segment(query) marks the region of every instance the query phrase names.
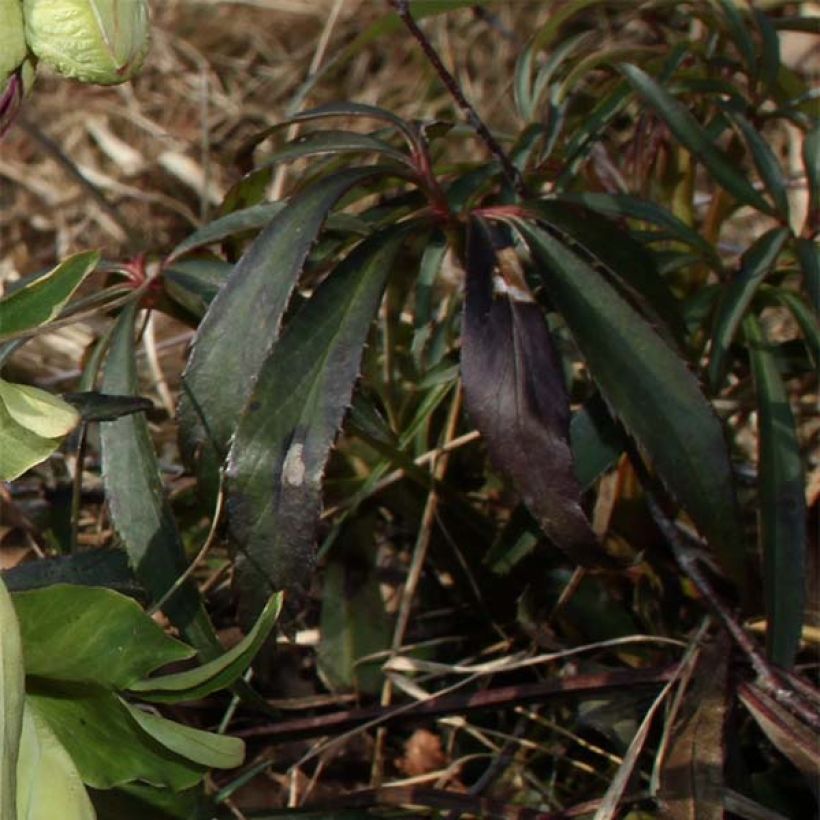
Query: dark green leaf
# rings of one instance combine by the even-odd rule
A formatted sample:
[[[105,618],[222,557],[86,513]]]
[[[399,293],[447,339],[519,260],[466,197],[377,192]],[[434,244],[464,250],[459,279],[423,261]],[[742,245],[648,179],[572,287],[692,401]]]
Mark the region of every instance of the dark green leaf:
[[[2,577],[10,591],[16,592],[58,584],[80,584],[113,588],[123,593],[137,595],[140,590],[129,567],[126,553],[117,549],[95,549],[66,556],[60,556],[32,562],[23,563],[2,572]]]
[[[137,577],[155,602],[164,596],[186,569],[187,564],[181,540],[169,505],[165,498],[162,481],[146,421],[141,414],[101,423],[102,475],[112,522],[128,555]],[[136,391],[136,373],[134,330],[137,306],[132,302],[120,315],[114,330],[102,381],[102,388],[105,393],[125,395]],[[164,604],[164,611],[188,641],[208,658],[220,648],[195,586],[188,581]]]
[[[93,271],[99,262],[101,255],[97,252],[82,252],[67,258],[48,273],[26,286],[15,291],[0,300],[0,340],[6,339],[40,326],[53,319],[57,316],[87,275]]]
[[[231,264],[215,258],[190,258],[183,260],[178,260],[164,270],[162,280],[165,291],[170,298],[196,317],[201,319],[233,268]]]
[[[800,449],[787,393],[763,332],[755,317],[749,316],[744,320],[743,327],[750,353],[758,414],[758,458],[760,525],[760,536],[764,565],[762,572],[767,613],[767,646],[770,658],[776,663],[787,668],[793,665],[802,630],[805,600],[806,554],[806,525],[805,484]]]
[[[206,768],[176,755],[143,731],[131,715],[128,708],[115,693],[94,687],[84,687],[81,692],[48,691],[41,689],[29,692],[26,703],[44,720],[71,756],[84,782],[89,786],[106,789],[121,784],[139,780],[158,786],[166,786],[178,791],[193,786],[202,778]]]
[[[534,254],[551,299],[568,325],[602,393],[613,412],[647,452],[656,470],[718,553],[726,570],[739,583],[743,583],[745,572],[745,553],[734,494],[731,468],[721,425],[684,362],[669,348],[647,322],[596,272],[542,229],[527,223],[515,222]]]
[[[545,221],[570,237],[572,241],[602,263],[614,275],[615,283],[652,324],[660,329],[668,328],[674,344],[683,345],[686,332],[677,301],[664,280],[659,276],[653,255],[625,229],[594,210],[559,198],[538,202],[538,213]]]
[[[682,242],[696,250],[716,268],[720,269],[720,261],[713,246],[697,232],[664,208],[651,202],[627,195],[618,195],[594,193],[571,193],[562,195],[561,200],[569,202],[578,202],[592,209],[611,216],[620,216],[648,222],[666,230],[677,240]]]
[[[169,255],[167,261],[170,262],[190,251],[200,247],[219,242],[232,235],[250,230],[260,229],[269,223],[288,203],[278,201],[251,206],[238,210],[216,219],[197,230],[176,246]]]
[[[765,233],[750,247],[742,257],[737,275],[723,291],[717,309],[712,336],[712,345],[708,370],[709,381],[712,391],[718,393],[726,373],[728,351],[736,332],[759,285],[772,270],[790,234],[787,228],[775,228]]]
[[[195,338],[193,350],[184,374],[179,410],[181,450],[184,458],[198,467],[205,497],[215,500],[218,484],[218,472],[252,383],[278,333],[279,325],[294,286],[329,209],[352,187],[382,175],[383,169],[372,167],[363,169],[351,169],[323,179],[293,197],[286,208],[279,212],[257,238],[236,266],[206,313]],[[241,334],[241,344],[237,344],[237,334]]]
[[[158,702],[175,702],[202,698],[214,691],[230,686],[243,674],[270,633],[280,613],[282,605],[282,595],[278,594],[271,597],[251,631],[237,644],[219,657],[190,670],[141,680],[129,686],[130,691],[137,693],[143,699]]]
[[[72,406],[79,412],[83,422],[89,422],[112,421],[120,417],[153,409],[153,402],[149,399],[138,396],[105,394],[94,391],[79,392],[62,394],[62,399]]]
[[[633,65],[623,64],[620,69],[634,88],[655,110],[658,115],[665,121],[676,138],[694,155],[698,158],[711,173],[717,182],[742,203],[753,207],[767,214],[774,215],[772,207],[760,195],[732,160],[716,147],[703,127],[684,105],[640,69]]]
[[[761,41],[760,58],[758,78],[764,90],[771,94],[775,86],[781,63],[780,56],[780,42],[776,28],[776,21],[761,10],[752,8],[751,10],[759,32]]]
[[[321,479],[330,449],[351,396],[367,331],[376,311],[397,249],[409,231],[418,228],[417,224],[405,223],[364,240],[325,280],[292,319],[261,368],[233,439],[227,470],[229,529],[241,552],[237,564],[238,582],[249,611],[257,611],[272,591],[304,582],[314,562],[314,541],[321,500]]]
[[[728,116],[736,122],[745,140],[761,179],[775,207],[782,222],[788,223],[790,210],[787,194],[788,181],[776,156],[766,139],[749,120],[741,114],[729,112]]]
[[[323,677],[333,690],[344,690],[376,695],[380,692],[384,679],[380,669],[382,661],[360,664],[358,659],[389,649],[392,635],[392,625],[385,609],[376,572],[376,555],[372,515],[353,519],[344,527],[325,569],[322,591],[321,636],[317,657]]]
[[[735,45],[745,65],[749,75],[754,76],[757,72],[757,47],[750,34],[750,21],[743,16],[738,5],[732,0],[718,0],[730,38]]]
[[[409,156],[378,137],[349,131],[323,130],[306,134],[287,144],[258,163],[259,168],[304,157],[358,153],[378,154],[385,159],[389,159],[411,168]],[[309,115],[313,112],[305,112]]]
[[[66,681],[84,681],[102,686],[123,688],[165,664],[189,658],[194,654],[194,650],[168,636],[133,600],[108,589],[60,584],[45,589],[16,593],[13,598],[20,623],[27,674]]]
[[[814,240],[799,238],[795,242],[795,251],[802,271],[806,289],[815,312],[820,312],[820,248]]]
[[[804,337],[806,345],[815,367],[820,366],[820,328],[816,314],[800,295],[784,288],[771,288],[771,294],[775,300],[788,309],[792,314],[797,322]]]
[[[467,238],[466,289],[462,338],[461,365],[465,407],[483,437],[492,461],[512,479],[522,499],[551,541],[577,563],[592,566],[608,561],[580,506],[581,489],[575,477],[569,441],[570,413],[562,366],[556,355],[544,316],[532,297],[511,247],[498,254],[485,225],[472,220]]]
[[[587,490],[597,478],[616,463],[624,448],[624,433],[610,415],[603,400],[599,394],[595,394],[573,415],[570,427],[570,437],[573,453],[575,474],[583,490]]]

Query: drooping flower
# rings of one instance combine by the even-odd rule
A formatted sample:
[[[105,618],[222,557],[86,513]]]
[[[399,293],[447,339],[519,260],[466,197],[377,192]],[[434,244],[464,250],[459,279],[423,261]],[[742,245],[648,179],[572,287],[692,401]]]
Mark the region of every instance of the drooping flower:
[[[29,48],[39,59],[55,68],[59,73],[82,81],[103,84],[114,84],[126,81],[138,70],[148,49],[149,31],[149,14],[147,0],[23,0],[23,14],[25,25],[25,37]]]

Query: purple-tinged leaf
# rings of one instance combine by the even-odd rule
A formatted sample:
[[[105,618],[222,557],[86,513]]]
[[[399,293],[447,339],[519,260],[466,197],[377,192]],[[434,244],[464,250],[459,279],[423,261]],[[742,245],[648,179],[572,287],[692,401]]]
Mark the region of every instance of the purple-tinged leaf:
[[[739,585],[745,583],[745,549],[734,493],[732,473],[722,426],[685,363],[663,340],[659,334],[600,274],[543,229],[526,221],[512,220],[528,244],[552,303],[567,323],[598,387],[611,409],[648,455],[654,468],[716,550],[726,571]]]
[[[496,252],[485,224],[473,219],[469,228],[466,259],[466,292],[462,338],[461,366],[466,409],[485,440],[491,460],[513,480],[523,501],[551,541],[577,563],[593,566],[609,562],[580,506],[581,489],[574,472],[569,437],[570,412],[561,363],[556,354],[543,313],[534,301],[511,248]]]

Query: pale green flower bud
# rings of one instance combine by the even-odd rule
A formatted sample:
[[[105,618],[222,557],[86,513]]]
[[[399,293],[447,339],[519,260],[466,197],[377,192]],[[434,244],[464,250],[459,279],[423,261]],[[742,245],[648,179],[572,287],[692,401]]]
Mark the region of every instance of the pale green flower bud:
[[[0,0],[0,91],[4,87],[6,78],[20,66],[27,54],[27,48],[24,33],[22,5],[20,0]]]
[[[31,50],[40,60],[52,66],[63,75],[85,82],[104,84],[113,84],[126,81],[138,70],[148,49],[149,17],[147,0],[23,0],[26,39]]]

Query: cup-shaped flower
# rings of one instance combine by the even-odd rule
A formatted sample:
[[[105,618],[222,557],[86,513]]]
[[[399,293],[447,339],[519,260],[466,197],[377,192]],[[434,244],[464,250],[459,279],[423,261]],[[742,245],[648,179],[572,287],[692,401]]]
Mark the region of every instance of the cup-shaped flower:
[[[23,0],[25,35],[29,48],[40,60],[52,66],[61,74],[87,83],[114,84],[126,81],[138,70],[148,49],[149,15],[147,0]]]

